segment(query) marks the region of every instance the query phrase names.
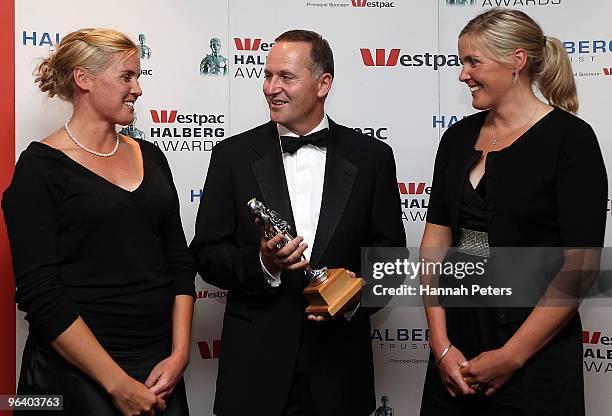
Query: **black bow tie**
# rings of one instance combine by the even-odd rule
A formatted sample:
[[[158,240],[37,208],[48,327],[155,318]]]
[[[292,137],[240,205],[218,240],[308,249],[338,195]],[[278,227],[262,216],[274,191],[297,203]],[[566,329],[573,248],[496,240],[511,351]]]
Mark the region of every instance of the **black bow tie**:
[[[299,149],[303,146],[309,144],[319,147],[327,147],[328,128],[323,129],[308,135],[296,137],[288,136],[280,136],[281,141],[282,151],[284,153],[294,154]]]

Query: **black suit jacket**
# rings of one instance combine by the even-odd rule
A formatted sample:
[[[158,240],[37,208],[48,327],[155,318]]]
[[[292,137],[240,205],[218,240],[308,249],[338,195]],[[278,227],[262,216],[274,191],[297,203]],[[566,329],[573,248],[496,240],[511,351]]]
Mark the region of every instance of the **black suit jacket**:
[[[305,314],[306,303],[302,291],[306,284],[303,272],[282,272],[280,288],[269,287],[264,278],[259,257],[260,233],[246,204],[253,196],[276,211],[295,228],[285,176],[276,123],[270,122],[221,142],[213,150],[196,222],[196,234],[190,248],[203,279],[216,286],[229,290],[224,318],[214,412],[220,415],[279,415],[287,399],[300,346],[307,367],[314,402],[319,415],[369,415],[375,408],[369,308],[361,308],[355,318],[349,322],[342,317],[326,322],[307,322]],[[390,146],[331,121],[320,216],[310,262],[313,267],[342,267],[355,271],[360,270],[360,247],[365,246],[405,246],[405,232],[403,227],[393,154]]]

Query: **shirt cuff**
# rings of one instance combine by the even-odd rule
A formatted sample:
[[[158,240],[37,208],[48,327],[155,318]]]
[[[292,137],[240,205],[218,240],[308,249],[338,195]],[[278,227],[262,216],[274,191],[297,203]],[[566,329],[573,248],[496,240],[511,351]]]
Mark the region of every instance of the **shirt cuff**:
[[[360,301],[355,307],[353,310],[348,311],[344,312],[344,318],[348,321],[350,322],[352,320],[354,316],[357,312],[360,306]]]
[[[260,252],[259,257],[259,258],[263,274],[267,284],[271,287],[279,287],[281,283],[281,273],[279,272],[275,274],[271,274],[264,265],[262,260],[261,258],[261,254]]]

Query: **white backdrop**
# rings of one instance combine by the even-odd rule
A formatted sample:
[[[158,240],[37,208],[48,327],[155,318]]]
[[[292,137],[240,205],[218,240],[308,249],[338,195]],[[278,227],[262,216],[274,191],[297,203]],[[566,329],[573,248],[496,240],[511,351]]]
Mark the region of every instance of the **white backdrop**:
[[[180,199],[183,222],[188,241],[193,237],[195,217],[209,160],[210,151],[216,142],[269,120],[261,90],[262,72],[269,44],[283,31],[295,28],[313,29],[329,40],[335,55],[336,77],[327,105],[328,114],[337,122],[363,130],[394,147],[404,221],[409,246],[417,246],[421,238],[435,153],[440,137],[448,125],[473,112],[468,88],[457,80],[460,70],[456,57],[456,35],[469,19],[489,7],[503,4],[523,10],[539,21],[546,34],[564,40],[576,74],[581,107],[579,115],[590,123],[597,134],[607,162],[612,154],[610,115],[612,103],[612,27],[612,2],[606,0],[489,0],[466,1],[467,5],[448,5],[445,0],[366,2],[362,8],[363,1],[333,0],[202,1],[192,0],[169,2],[159,0],[119,1],[20,0],[15,3],[16,73],[16,151],[17,155],[33,140],[38,140],[61,126],[70,114],[70,106],[56,99],[48,99],[34,86],[32,72],[38,59],[48,54],[63,35],[82,27],[111,27],[127,33],[136,43],[143,33],[152,56],[142,60],[141,84],[144,94],[136,103],[137,127],[165,152],[171,164]],[[377,397],[387,395],[396,415],[415,415],[419,406],[428,350],[426,326],[422,310],[415,308],[387,308],[373,317],[372,339],[376,370]],[[192,414],[211,414],[225,292],[204,284],[198,279],[191,362],[186,374],[188,397]],[[611,320],[608,307],[582,308],[585,335],[585,378],[588,415],[609,415],[608,399],[612,386]],[[212,77],[199,75],[200,61],[210,52],[209,43],[213,36],[221,40],[221,54],[229,60],[228,76]],[[18,369],[22,346],[27,329],[22,315],[18,315],[17,331]],[[399,49],[399,56],[410,55],[386,66],[377,66],[392,55],[392,49]],[[201,114],[202,123],[183,122],[181,115]],[[612,243],[609,219],[606,246]],[[581,204],[580,189],[576,189],[576,204]],[[257,50],[239,50],[249,44]],[[374,65],[366,66],[370,55]]]

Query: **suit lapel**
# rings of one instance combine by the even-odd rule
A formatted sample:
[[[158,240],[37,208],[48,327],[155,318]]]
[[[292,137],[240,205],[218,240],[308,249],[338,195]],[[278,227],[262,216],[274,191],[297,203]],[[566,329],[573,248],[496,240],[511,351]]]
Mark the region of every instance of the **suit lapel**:
[[[282,158],[278,136],[278,132],[275,123],[270,122],[266,124],[263,137],[258,137],[253,140],[253,148],[262,157],[252,163],[252,169],[261,192],[264,204],[270,209],[275,211],[292,226],[290,234],[295,238],[295,226]]]
[[[330,128],[328,142],[322,200],[316,235],[310,261],[313,267],[319,267],[319,263],[329,243],[344,212],[358,169],[347,157],[352,149],[352,144],[342,134],[338,126],[330,118],[329,122]]]

